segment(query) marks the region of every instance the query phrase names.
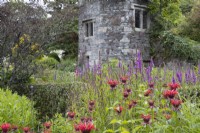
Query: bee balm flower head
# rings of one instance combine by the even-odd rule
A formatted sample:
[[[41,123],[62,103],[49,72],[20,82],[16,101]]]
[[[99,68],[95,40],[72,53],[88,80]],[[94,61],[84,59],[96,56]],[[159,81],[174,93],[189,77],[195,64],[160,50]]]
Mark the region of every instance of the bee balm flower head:
[[[118,81],[116,80],[111,80],[113,79],[109,80],[108,81],[109,86],[110,84],[111,89],[113,89],[118,85]]]
[[[144,122],[144,124],[150,124],[151,115],[147,114],[149,115],[144,115],[142,114],[141,116]]]
[[[1,128],[3,132],[4,133],[8,133],[9,129],[10,131],[11,125],[8,123],[3,123],[1,126]]]
[[[89,133],[93,130],[95,129],[94,124],[91,122],[85,123],[87,122],[83,123],[82,122],[78,124],[78,128],[77,129],[82,133]],[[75,128],[75,130],[76,130],[76,129]]]

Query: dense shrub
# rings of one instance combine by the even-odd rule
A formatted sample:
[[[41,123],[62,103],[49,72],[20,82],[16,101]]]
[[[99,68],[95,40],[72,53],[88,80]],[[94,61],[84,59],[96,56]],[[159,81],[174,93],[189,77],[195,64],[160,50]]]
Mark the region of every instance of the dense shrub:
[[[75,71],[76,63],[76,59],[72,59],[68,58],[68,59],[61,60],[63,61],[59,64],[58,69],[63,71],[70,72],[74,72]]]
[[[164,54],[163,58],[164,57],[170,59],[177,59],[189,62],[198,63],[198,61],[200,58],[200,48],[197,46],[200,44],[197,44],[193,41],[188,40],[179,36],[175,35],[172,33],[168,32],[164,32],[163,37],[161,42],[164,51],[162,51]]]
[[[12,94],[12,93],[10,90],[6,89],[7,90],[0,89],[0,126],[2,122],[3,123],[7,122],[18,126],[21,127],[23,127],[28,126],[33,128],[35,127],[37,123],[36,116],[36,111],[33,106],[34,105],[27,97],[23,96],[22,97],[16,94],[17,93]]]
[[[51,57],[45,57],[47,56],[41,58],[36,60],[36,64],[44,69],[50,68],[48,69],[56,68],[57,64],[59,64],[59,62],[55,59]]]
[[[59,62],[61,61],[58,55],[59,54],[52,52],[54,53],[51,53],[47,56],[53,58]]]
[[[43,120],[48,117],[51,118],[55,115],[53,114],[60,113],[65,114],[67,110],[69,110],[71,106],[72,103],[71,102],[74,98],[78,97],[78,93],[75,97],[75,90],[78,90],[78,88],[82,88],[80,87],[82,86],[77,83],[68,83],[64,84],[45,84],[41,85],[25,86],[18,89],[20,87],[17,87],[11,88],[20,94],[21,95],[25,95],[35,102],[35,106],[34,104],[35,109],[39,111],[38,117]]]
[[[200,59],[200,46],[199,48],[200,43],[197,42],[180,36],[173,33],[169,31],[166,31],[161,33],[159,41],[157,40],[151,40],[151,55],[156,61],[160,61],[161,63],[165,62],[169,62],[174,60],[183,61],[190,63],[197,64],[199,59]],[[160,65],[159,63],[156,64]]]

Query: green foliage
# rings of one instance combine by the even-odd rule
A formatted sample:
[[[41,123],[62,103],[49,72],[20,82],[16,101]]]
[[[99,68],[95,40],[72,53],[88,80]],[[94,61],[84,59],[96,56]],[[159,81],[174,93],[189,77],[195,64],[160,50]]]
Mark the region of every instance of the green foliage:
[[[51,57],[45,57],[47,56],[43,57],[39,59],[36,60],[36,63],[39,67],[40,65],[43,69],[47,69],[47,68],[51,69],[56,67],[59,63],[57,60]]]
[[[36,111],[33,107],[33,102],[30,101],[27,97],[23,96],[22,97],[16,94],[17,93],[12,94],[11,90],[5,89],[6,90],[0,89],[0,124],[3,123],[7,122],[18,126],[21,127],[28,126],[33,128],[35,127],[37,123],[36,116]]]
[[[200,29],[200,24],[199,26],[200,20],[200,13],[199,15],[200,9],[200,3],[198,4],[193,7],[191,12],[187,15],[186,22],[181,25],[180,26],[180,32],[181,32],[180,34],[188,37],[193,40],[200,42],[200,31],[199,33]],[[183,27],[185,28],[182,28]]]
[[[59,64],[58,69],[59,70],[61,70],[67,72],[74,72],[75,71],[76,63],[76,59],[72,59],[69,58],[62,60],[63,61]]]
[[[164,32],[163,36],[161,43],[164,49],[164,51],[162,51],[164,55],[163,57],[165,57],[167,59],[178,59],[183,61],[187,61],[195,63],[197,63],[200,58],[200,50],[196,45],[196,43],[192,41],[188,41],[188,40],[169,32]]]
[[[18,88],[20,87],[16,86],[11,89],[17,92],[21,95],[25,95],[35,102],[34,106],[37,111],[39,112],[38,117],[43,120],[48,117],[51,118],[55,115],[53,114],[60,113],[65,114],[67,110],[69,110],[71,106],[72,97],[73,98],[77,97],[75,95],[74,97],[74,92],[76,89],[77,88],[81,88],[81,85],[77,83],[72,83],[68,82],[70,83],[58,84],[49,83],[38,85],[33,85],[32,88],[29,86],[24,86],[19,89]],[[63,82],[66,82],[64,79],[63,80]]]
[[[72,131],[74,127],[73,128],[74,124],[73,126],[72,121],[67,121],[67,118],[63,117],[62,114],[55,114],[54,118],[50,121],[53,123],[52,132],[59,133],[57,132],[61,133],[65,133],[70,132]]]
[[[181,22],[183,15],[182,17],[182,13],[180,7],[180,2],[181,4],[180,0],[152,0],[149,5],[149,8],[151,13],[154,17],[155,21],[158,21],[165,29],[169,29],[175,26]]]
[[[48,58],[49,57],[53,58],[59,62],[61,61],[58,55],[58,54],[53,52],[53,53],[48,54]]]

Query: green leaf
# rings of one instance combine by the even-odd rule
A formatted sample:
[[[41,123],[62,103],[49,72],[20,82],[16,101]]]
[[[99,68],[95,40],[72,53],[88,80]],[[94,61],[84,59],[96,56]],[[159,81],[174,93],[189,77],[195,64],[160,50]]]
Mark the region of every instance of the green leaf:
[[[142,129],[142,126],[139,126],[135,127],[132,131],[132,133],[137,133],[137,132],[141,127]]]
[[[116,119],[115,119],[111,120],[112,121],[108,124],[114,124],[120,122]]]
[[[109,129],[103,132],[104,133],[113,133],[115,132],[111,129]]]

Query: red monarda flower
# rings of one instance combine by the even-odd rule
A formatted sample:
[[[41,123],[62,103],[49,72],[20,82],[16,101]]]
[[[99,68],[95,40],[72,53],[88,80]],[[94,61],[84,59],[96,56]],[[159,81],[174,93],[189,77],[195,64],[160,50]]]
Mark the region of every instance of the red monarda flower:
[[[123,109],[123,107],[122,106],[118,106],[113,109],[119,114],[121,114],[121,113]]]
[[[125,92],[124,90],[123,95],[125,99],[128,98],[129,94],[126,90]]]
[[[129,93],[129,94],[132,93],[132,90],[127,88],[123,91],[125,91]]]
[[[151,109],[152,108],[154,107],[154,101],[153,100],[149,100],[148,103]]]
[[[18,129],[18,126],[14,125],[12,125],[12,130],[15,131]]]
[[[120,77],[121,82],[125,84],[126,84],[127,80],[128,80],[128,76],[124,76]]]
[[[95,101],[94,100],[90,100],[92,101],[89,101],[89,106],[94,106],[95,105]]]
[[[143,115],[142,113],[141,117],[143,118],[144,124],[150,124],[151,115],[147,114],[149,115]]]
[[[176,83],[169,83],[168,86],[169,86],[171,90],[175,90],[180,87],[180,84]]]
[[[175,90],[167,90],[163,93],[165,93],[165,97],[167,97],[171,99],[173,99],[175,96],[176,95],[179,93]]]
[[[87,122],[83,123],[82,122],[78,124],[78,128],[81,133],[89,133],[93,130],[95,129],[94,124],[92,122],[86,123]],[[75,128],[75,130],[76,130],[76,129]]]
[[[144,96],[149,96],[152,92],[152,90],[151,89],[147,89],[145,93],[144,92]]]
[[[114,88],[118,85],[118,81],[116,80],[109,80],[108,83],[110,86],[112,90]]]
[[[166,114],[164,115],[166,119],[167,120],[171,119],[172,116],[170,114]]]
[[[130,109],[136,106],[137,105],[137,101],[135,100],[133,100],[129,102],[128,107]]]
[[[67,117],[70,117],[68,118],[73,119],[75,116],[75,112],[67,112]]]
[[[150,88],[154,88],[154,83],[149,83],[148,85]]]
[[[177,109],[179,109],[177,108],[181,105],[182,101],[180,100],[175,99],[171,99],[170,101],[174,108]]]
[[[4,133],[6,133],[10,130],[11,126],[9,123],[3,123],[1,126],[1,128],[3,132]]]
[[[89,106],[88,108],[90,112],[92,112],[94,108],[93,106]]]
[[[28,127],[24,127],[23,129],[24,133],[28,133],[30,130],[30,128]]]
[[[44,125],[45,128],[48,129],[51,127],[51,122],[45,122]]]
[[[75,131],[78,132],[79,130],[79,125],[75,124],[74,127]]]

